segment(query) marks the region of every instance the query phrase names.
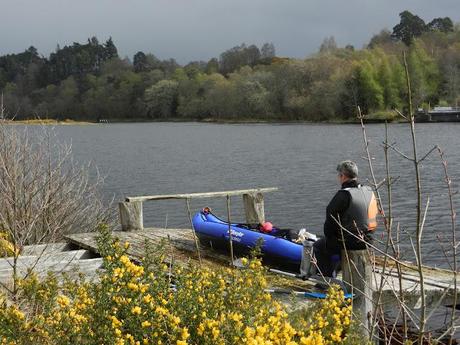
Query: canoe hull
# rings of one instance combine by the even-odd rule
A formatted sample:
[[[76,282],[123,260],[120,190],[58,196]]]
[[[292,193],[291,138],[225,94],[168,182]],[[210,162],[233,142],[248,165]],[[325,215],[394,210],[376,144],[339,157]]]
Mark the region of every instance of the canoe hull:
[[[252,230],[246,228],[237,224],[231,224],[232,241],[234,250],[237,255],[247,255],[259,244],[263,257],[264,263],[282,268],[298,273],[302,255],[302,246],[283,238],[273,236]],[[228,223],[221,220],[210,213],[197,212],[192,220],[196,233],[202,244],[212,247],[214,249],[228,252],[229,244],[229,228]]]

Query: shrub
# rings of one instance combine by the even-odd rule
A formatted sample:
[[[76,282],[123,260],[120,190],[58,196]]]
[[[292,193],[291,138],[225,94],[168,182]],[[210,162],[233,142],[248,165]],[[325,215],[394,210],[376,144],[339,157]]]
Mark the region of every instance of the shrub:
[[[81,166],[73,161],[71,146],[58,140],[57,135],[52,128],[42,127],[21,127],[0,123],[0,196],[0,232],[5,234],[5,238],[13,244],[16,252],[26,245],[51,242],[60,239],[63,235],[74,232],[89,231],[95,231],[99,223],[108,222],[110,218],[109,209],[100,201],[99,188],[104,180],[99,176],[90,176],[89,166]]]
[[[5,257],[12,256],[15,252],[14,246],[11,242],[7,233],[0,232],[0,257]]]
[[[172,267],[164,263],[164,256],[161,248],[151,248],[140,266],[135,264],[125,255],[129,245],[108,241],[104,234],[100,240],[105,269],[94,282],[66,279],[60,284],[53,275],[40,282],[34,275],[22,282],[19,298],[14,302],[0,301],[0,344],[204,344],[339,344],[355,338],[351,333],[350,308],[347,304],[342,293],[335,288],[330,290],[328,298],[316,304],[309,310],[290,316],[281,304],[264,291],[267,285],[264,269],[258,259],[244,260],[245,269],[215,268],[199,267],[192,264],[181,267]]]

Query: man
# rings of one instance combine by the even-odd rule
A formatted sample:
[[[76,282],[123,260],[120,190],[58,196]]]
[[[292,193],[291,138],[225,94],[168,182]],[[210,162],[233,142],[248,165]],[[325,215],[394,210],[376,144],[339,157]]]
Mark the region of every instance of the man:
[[[371,234],[375,230],[377,225],[376,218],[378,210],[375,196],[371,188],[367,186],[362,186],[357,182],[358,174],[358,167],[353,161],[343,161],[337,165],[338,180],[341,185],[341,189],[337,192],[327,207],[326,216],[326,220],[324,224],[324,237],[314,243],[313,251],[317,261],[318,269],[322,275],[329,277],[333,276],[340,260],[340,253],[343,248],[350,250],[359,250],[366,249],[366,242],[371,241]]]

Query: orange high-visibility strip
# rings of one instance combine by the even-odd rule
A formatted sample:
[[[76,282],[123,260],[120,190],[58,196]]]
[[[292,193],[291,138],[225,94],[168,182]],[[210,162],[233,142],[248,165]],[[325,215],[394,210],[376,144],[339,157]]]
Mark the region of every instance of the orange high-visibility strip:
[[[375,196],[372,192],[372,196],[369,204],[368,211],[368,229],[369,231],[373,231],[375,230],[377,226],[377,222],[376,217],[378,213],[378,208],[377,203],[375,197]]]

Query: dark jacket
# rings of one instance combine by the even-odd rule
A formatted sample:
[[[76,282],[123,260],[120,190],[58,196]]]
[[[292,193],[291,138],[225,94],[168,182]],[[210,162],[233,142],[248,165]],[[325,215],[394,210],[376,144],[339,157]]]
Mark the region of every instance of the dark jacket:
[[[338,191],[327,206],[326,215],[326,220],[324,224],[324,233],[326,240],[326,244],[328,248],[333,249],[331,248],[343,247],[342,240],[344,237],[346,247],[349,249],[353,249],[357,250],[366,248],[365,243],[344,231],[342,236],[342,230],[336,220],[344,219],[344,215],[350,205],[351,198],[350,193],[343,189],[348,188],[357,188],[360,184],[355,180],[351,180],[342,184],[342,189]],[[370,241],[370,235],[366,233],[365,240]]]

